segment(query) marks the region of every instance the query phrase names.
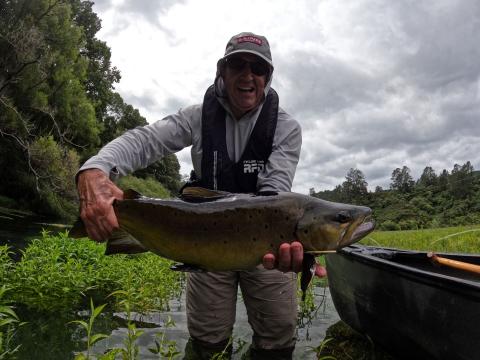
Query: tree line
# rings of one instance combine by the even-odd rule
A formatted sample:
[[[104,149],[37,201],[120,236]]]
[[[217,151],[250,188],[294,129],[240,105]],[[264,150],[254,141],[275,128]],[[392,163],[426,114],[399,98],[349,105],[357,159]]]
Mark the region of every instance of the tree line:
[[[147,124],[146,119],[132,106],[126,103],[114,87],[121,79],[120,71],[111,64],[111,52],[107,44],[95,36],[101,28],[101,21],[92,9],[93,1],[71,0],[0,0],[0,205],[30,209],[42,214],[68,219],[77,215],[77,203],[74,176],[81,163],[97,152],[99,148],[128,129]],[[159,180],[172,192],[177,190],[180,184],[179,163],[174,154],[135,175],[144,178],[153,177]]]
[[[480,172],[476,171],[468,160],[464,165],[455,164],[450,172],[444,168],[438,175],[431,166],[426,166],[418,179],[414,180],[408,167],[396,168],[391,172],[391,182],[388,189],[377,186],[373,192],[368,190],[368,184],[361,170],[352,168],[348,172],[343,183],[330,190],[316,192],[314,188],[310,189],[310,195],[327,200],[341,202],[352,203],[372,207],[378,228],[382,230],[404,230],[475,224],[480,223]]]

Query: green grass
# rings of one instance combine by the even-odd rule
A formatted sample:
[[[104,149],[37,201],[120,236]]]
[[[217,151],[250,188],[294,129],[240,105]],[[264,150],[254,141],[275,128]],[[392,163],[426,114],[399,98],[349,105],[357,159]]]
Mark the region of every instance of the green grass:
[[[471,226],[464,226],[441,228],[431,229],[400,231],[375,231],[361,241],[361,244],[367,245],[387,247],[402,249],[431,251],[442,252],[465,253],[480,253],[480,225],[473,225]]]

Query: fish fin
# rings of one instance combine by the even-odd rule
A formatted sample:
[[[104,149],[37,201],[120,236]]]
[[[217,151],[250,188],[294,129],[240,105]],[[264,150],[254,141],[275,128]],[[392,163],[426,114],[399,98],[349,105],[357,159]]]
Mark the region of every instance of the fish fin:
[[[226,197],[231,196],[231,193],[223,191],[213,190],[208,189],[200,187],[187,187],[183,189],[183,190],[180,196],[181,199],[188,202],[199,203],[219,200]]]
[[[197,272],[195,273],[205,272],[205,270],[195,265],[186,264],[180,263],[176,263],[169,268],[174,271],[189,272]]]
[[[316,263],[315,258],[312,254],[304,253],[304,256],[302,266],[301,281],[302,301],[305,301],[306,293],[307,290],[312,281],[313,278],[315,274]]]
[[[148,250],[136,239],[130,234],[122,229],[119,229],[114,231],[111,237],[107,241],[105,255],[122,254],[133,254],[147,252]]]
[[[132,189],[128,189],[124,191],[123,195],[123,199],[126,200],[133,200],[138,199],[143,197],[143,195],[136,191]]]
[[[88,237],[83,221],[82,222],[81,218],[78,218],[76,222],[74,223],[72,227],[69,231],[69,237],[74,238],[81,238]]]

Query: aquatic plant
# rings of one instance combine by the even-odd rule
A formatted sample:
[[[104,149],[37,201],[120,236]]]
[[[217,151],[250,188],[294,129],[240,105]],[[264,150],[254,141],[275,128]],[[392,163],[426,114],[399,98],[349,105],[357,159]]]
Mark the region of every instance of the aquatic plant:
[[[4,299],[4,295],[8,289],[4,284],[0,289],[0,360],[12,358],[12,357],[19,349],[21,345],[13,346],[13,338],[15,334],[17,328],[23,324],[20,321],[12,306],[8,305],[8,304]]]
[[[96,318],[103,310],[106,304],[101,305],[97,307],[94,306],[92,299],[90,299],[90,304],[91,314],[88,323],[82,320],[75,320],[70,323],[77,323],[86,330],[87,336],[87,351],[86,355],[82,353],[76,355],[74,360],[85,360],[90,359],[91,351],[92,346],[99,341],[108,337],[108,335],[99,333],[94,335],[93,330],[93,325]]]
[[[159,359],[166,359],[170,360],[178,357],[181,353],[177,347],[176,341],[172,340],[168,340],[166,337],[166,332],[157,332],[155,341],[155,347],[148,348],[150,352],[159,356]],[[175,327],[175,323],[169,315],[167,319],[164,323],[164,327],[167,329],[173,327]]]
[[[170,270],[171,262],[153,254],[144,254],[133,256],[122,255],[104,256],[105,245],[85,240],[71,240],[66,233],[51,235],[44,231],[41,237],[32,241],[26,249],[22,251],[22,258],[17,262],[13,262],[8,255],[8,248],[0,246],[0,273],[3,283],[13,290],[8,294],[12,301],[27,308],[47,312],[72,312],[87,307],[90,296],[96,302],[104,301],[109,294],[117,290],[127,290],[132,292],[131,305],[136,311],[159,310],[168,309],[168,300],[181,292],[184,275]],[[112,296],[107,304],[117,309],[122,307]]]

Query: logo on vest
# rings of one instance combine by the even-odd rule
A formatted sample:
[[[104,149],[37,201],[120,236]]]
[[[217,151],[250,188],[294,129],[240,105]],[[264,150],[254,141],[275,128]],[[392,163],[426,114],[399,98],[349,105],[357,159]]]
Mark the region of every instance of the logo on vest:
[[[264,160],[244,160],[243,163],[243,169],[244,173],[251,173],[260,172],[264,170]]]

